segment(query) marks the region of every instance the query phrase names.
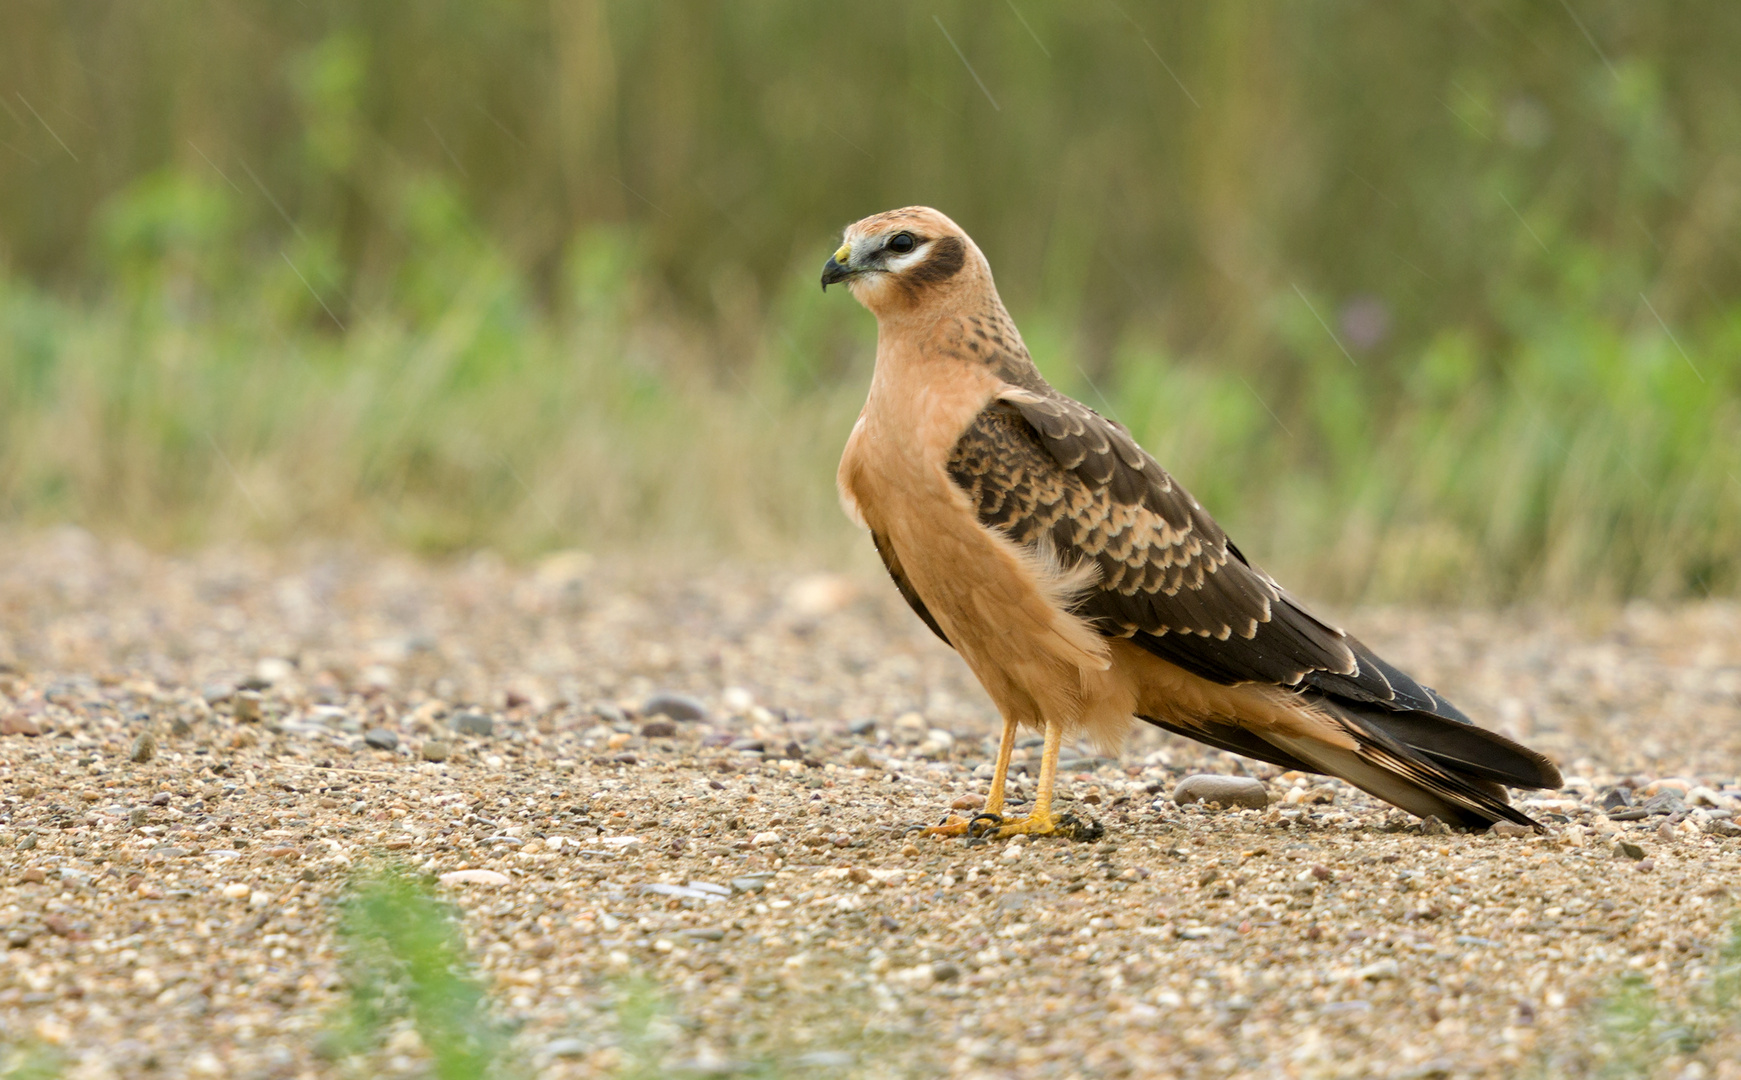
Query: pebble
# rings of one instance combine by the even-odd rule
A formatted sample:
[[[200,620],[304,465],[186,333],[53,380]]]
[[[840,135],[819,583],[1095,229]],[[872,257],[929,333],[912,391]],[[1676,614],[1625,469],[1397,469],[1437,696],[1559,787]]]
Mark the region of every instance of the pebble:
[[[848,733],[854,736],[861,736],[873,735],[877,728],[877,720],[873,717],[865,717],[851,723],[848,728]]]
[[[1629,840],[1621,839],[1614,845],[1613,854],[1615,858],[1625,858],[1637,861],[1645,858],[1645,851],[1641,846]]]
[[[44,883],[46,879],[45,871],[39,867],[28,867],[20,874],[20,881],[28,883]]]
[[[701,721],[707,717],[707,709],[704,703],[695,697],[668,691],[660,691],[650,696],[640,708],[643,716],[653,716],[662,715],[674,721],[685,722]]]
[[[461,735],[486,738],[493,735],[494,721],[489,715],[476,711],[462,711],[454,714],[450,720],[450,726],[457,733]]]
[[[221,891],[223,896],[230,899],[241,899],[250,896],[252,890],[249,885],[238,882],[233,882],[224,886]]]
[[[722,929],[714,927],[703,927],[683,930],[684,935],[694,939],[717,942],[723,939],[725,935]]]
[[[451,754],[451,746],[447,741],[438,739],[424,741],[421,747],[421,756],[423,760],[430,762],[446,762]]]
[[[779,844],[783,840],[777,831],[770,830],[758,833],[752,837],[751,844],[756,847],[761,847]]]
[[[370,747],[381,750],[392,751],[399,749],[400,737],[394,732],[385,728],[375,727],[367,730],[364,735],[364,741]]]
[[[748,875],[733,878],[730,883],[731,889],[734,893],[758,893],[764,890],[770,878],[770,875]]]
[[[960,810],[974,810],[983,807],[986,802],[986,796],[976,793],[969,793],[958,797],[951,802],[951,809]]]
[[[1496,837],[1515,838],[1535,835],[1536,831],[1533,827],[1509,821],[1498,821],[1489,828],[1488,832]]]
[[[1393,959],[1385,959],[1361,968],[1356,972],[1356,977],[1363,981],[1380,981],[1396,979],[1400,973],[1399,963]]]
[[[895,739],[908,744],[918,744],[924,739],[930,728],[923,715],[917,712],[907,712],[897,717],[892,724]]]
[[[650,883],[641,885],[639,891],[644,894],[652,894],[714,902],[721,901],[723,897],[711,891],[686,886],[663,883]]]
[[[449,885],[474,884],[499,886],[508,884],[511,880],[507,875],[489,869],[462,869],[441,874],[438,879],[442,884]]]
[[[584,1056],[592,1047],[591,1043],[584,1039],[576,1037],[565,1037],[552,1040],[544,1045],[542,1049],[544,1054],[551,1057],[571,1058]]]
[[[44,730],[35,718],[16,712],[9,712],[0,717],[0,734],[7,735],[40,736]]]
[[[1193,803],[1217,803],[1229,808],[1264,809],[1268,804],[1268,793],[1262,782],[1253,778],[1210,774],[1197,774],[1183,778],[1174,789],[1173,800],[1178,806]]]
[[[670,738],[675,736],[677,729],[675,723],[667,720],[660,720],[646,723],[642,726],[640,734],[645,738]]]

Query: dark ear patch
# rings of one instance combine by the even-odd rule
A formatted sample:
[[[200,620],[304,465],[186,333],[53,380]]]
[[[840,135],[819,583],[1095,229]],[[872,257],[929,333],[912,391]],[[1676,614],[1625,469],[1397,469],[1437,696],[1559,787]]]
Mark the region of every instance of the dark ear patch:
[[[954,236],[944,236],[933,242],[929,255],[924,261],[907,270],[903,276],[911,286],[921,287],[946,281],[961,270],[966,260],[965,245],[961,238]]]

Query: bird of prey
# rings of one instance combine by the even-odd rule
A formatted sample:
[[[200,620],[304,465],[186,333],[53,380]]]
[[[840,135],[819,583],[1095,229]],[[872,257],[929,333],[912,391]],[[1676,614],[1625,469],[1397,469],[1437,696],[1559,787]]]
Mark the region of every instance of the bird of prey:
[[[1000,711],[1004,730],[984,814],[931,827],[942,835],[1093,835],[1100,827],[1052,809],[1057,759],[1066,734],[1116,747],[1134,718],[1219,748],[1294,770],[1333,775],[1416,815],[1468,826],[1536,822],[1509,804],[1505,788],[1558,788],[1561,774],[1543,755],[1473,723],[1460,710],[1309,610],[1245,557],[1203,508],[1122,427],[1053,388],[1042,378],[995,289],[988,262],[974,242],[949,218],[931,208],[910,206],[852,224],[822,270],[822,285],[843,283],[878,320],[877,353],[867,400],[847,442],[836,478],[844,509],[866,529],[901,595],[928,627],[962,656]],[[1040,728],[1044,747],[1034,804],[1025,817],[1004,817],[1005,783],[1017,730]]]

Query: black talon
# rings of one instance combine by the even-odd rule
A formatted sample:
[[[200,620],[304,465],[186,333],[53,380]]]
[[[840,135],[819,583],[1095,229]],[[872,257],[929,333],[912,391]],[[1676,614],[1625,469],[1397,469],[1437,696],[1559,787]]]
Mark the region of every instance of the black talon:
[[[985,836],[1003,823],[1003,819],[1001,815],[990,813],[979,813],[969,820],[968,827],[968,832],[971,837],[977,838]],[[979,826],[982,821],[989,822],[988,827],[980,830]]]

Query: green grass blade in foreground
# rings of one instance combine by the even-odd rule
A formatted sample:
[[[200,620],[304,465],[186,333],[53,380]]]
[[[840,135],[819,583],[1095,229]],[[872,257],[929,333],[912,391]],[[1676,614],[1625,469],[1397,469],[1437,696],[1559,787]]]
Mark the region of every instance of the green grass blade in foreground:
[[[454,910],[435,896],[430,886],[402,869],[367,870],[356,879],[343,903],[339,932],[344,951],[349,997],[347,1009],[330,1031],[327,1049],[335,1056],[368,1052],[381,1042],[387,1027],[400,1019],[410,1019],[432,1060],[432,1074],[440,1080],[482,1080],[487,1077],[518,1075],[508,1070],[508,1030],[492,1013],[483,982],[475,975]]]
[[[65,1059],[61,1052],[51,1047],[31,1042],[0,1048],[0,1080],[58,1080],[63,1076]]]

